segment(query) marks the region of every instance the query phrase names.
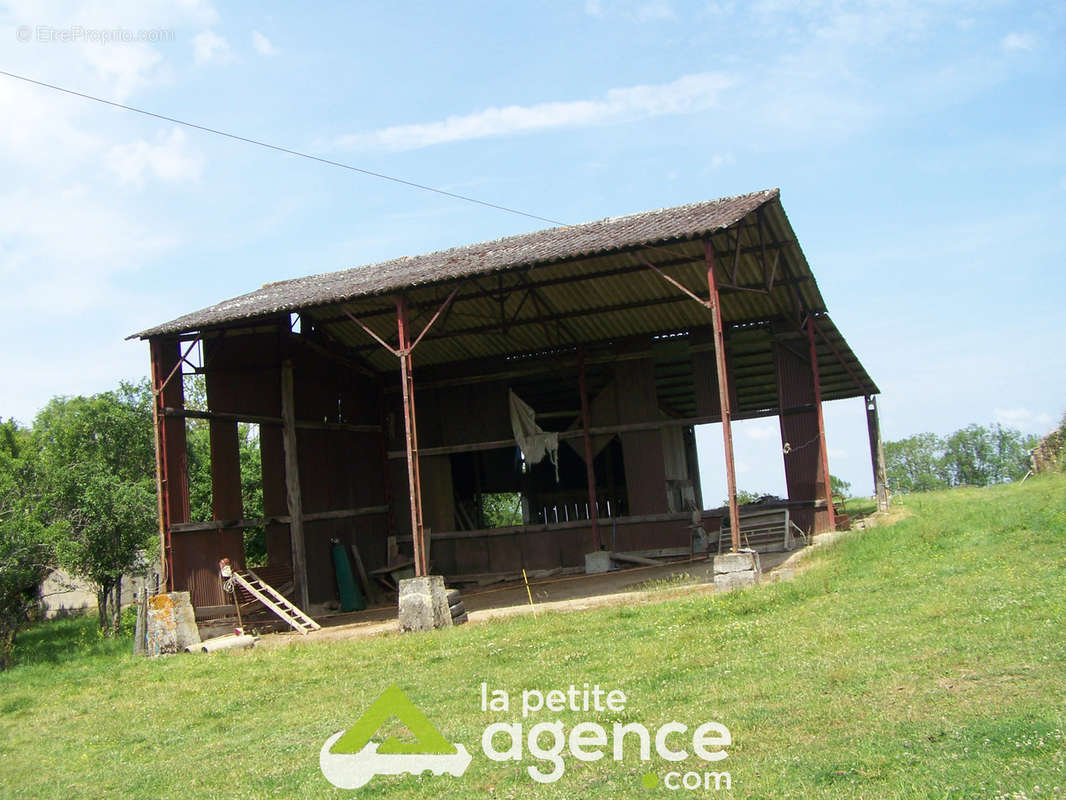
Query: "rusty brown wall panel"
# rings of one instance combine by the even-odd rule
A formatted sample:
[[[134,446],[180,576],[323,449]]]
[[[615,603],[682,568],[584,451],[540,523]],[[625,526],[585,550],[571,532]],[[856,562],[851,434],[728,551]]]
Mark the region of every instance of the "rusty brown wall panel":
[[[424,526],[431,531],[442,532],[455,530],[453,488],[450,456],[445,455],[424,457],[420,460]]]
[[[455,568],[456,574],[474,574],[488,572],[490,568],[488,550],[485,546],[483,540],[460,539],[456,540],[455,553]]]
[[[779,390],[779,407],[785,410],[813,403],[814,398],[813,379],[809,359],[801,354],[800,348],[807,343],[801,339],[789,339],[776,343],[774,348]]]
[[[622,434],[620,438],[622,444],[628,504],[627,515],[641,515],[663,513],[667,512],[667,501],[665,468],[662,449],[662,437],[658,431],[643,431]]]
[[[485,540],[485,546],[488,551],[489,571],[498,572],[522,570],[523,566],[521,546],[518,541],[519,534],[506,536],[494,536]]]
[[[175,591],[189,591],[194,607],[224,605],[233,601],[220,590],[218,562],[222,557],[228,557],[228,551],[232,550],[230,536],[223,537],[216,531],[174,533],[173,540]]]
[[[205,340],[206,371],[211,410],[220,412],[280,417],[280,357],[278,336],[274,334],[257,334]]]
[[[713,347],[713,330],[709,327],[692,329],[689,338],[689,345],[692,350],[690,355],[693,370],[694,392],[696,403],[696,414],[700,416],[721,416],[721,406],[715,353]],[[730,342],[727,331],[726,338],[726,357],[728,384],[731,404],[734,414],[738,406],[737,382],[733,378],[733,361],[730,351]]]
[[[330,540],[334,537],[334,520],[324,520],[323,521],[305,522],[304,527],[309,596],[312,603],[326,603],[337,599],[335,575],[333,566]]]
[[[561,541],[557,533],[540,533],[523,535],[519,539],[522,551],[523,561],[527,570],[553,568],[560,565],[562,560]]]
[[[189,509],[186,430],[186,422],[183,418],[167,417],[162,420],[164,453],[167,484],[164,488],[168,504],[169,520],[171,524],[189,521]],[[150,345],[155,373],[164,381],[179,362],[180,356],[179,341],[169,339],[152,339]],[[184,392],[180,368],[163,389],[162,402],[164,407],[184,408]]]
[[[220,421],[214,420],[209,423],[212,502],[213,518],[217,520],[231,520],[243,517],[238,430],[237,422]]]
[[[510,422],[508,388],[505,382],[494,382],[442,388],[426,394],[428,402],[424,402],[418,388],[417,370],[415,376],[415,401],[419,430],[420,446],[432,446],[423,437],[423,428],[432,436],[434,430],[440,430],[437,436],[440,446],[511,438],[513,434]]]
[[[284,453],[281,427],[277,426],[261,426],[260,431],[260,452],[262,468],[264,515],[269,516],[279,516],[288,514],[287,499],[284,475]],[[291,564],[291,545],[288,526],[281,523],[267,526],[266,535],[266,544],[269,564],[273,566],[284,564]]]
[[[656,430],[621,434],[628,500],[628,515],[661,513],[667,510],[666,482],[661,433]],[[653,361],[650,357],[631,359],[624,358],[628,351],[640,346],[639,341],[622,344],[617,350],[622,358],[615,366],[616,401],[618,408],[618,419],[621,424],[656,421],[659,417]]]
[[[406,463],[404,459],[389,459],[388,465],[392,490],[393,520],[396,536],[411,535],[410,512],[410,497]]]
[[[794,411],[789,410],[814,403],[813,377],[809,360],[801,355],[797,348],[779,343],[775,347],[775,361],[778,375],[781,441],[783,448],[787,445],[790,451],[783,455],[786,481],[789,499],[796,500],[825,499],[825,490],[821,464],[822,456],[817,413],[814,409]],[[828,528],[828,512],[824,511],[810,511],[810,522],[801,526],[805,529],[812,524],[816,533]]]
[[[443,540],[432,540],[430,546],[430,562],[431,574],[453,575],[458,574],[456,564],[456,550],[457,540],[447,539]]]

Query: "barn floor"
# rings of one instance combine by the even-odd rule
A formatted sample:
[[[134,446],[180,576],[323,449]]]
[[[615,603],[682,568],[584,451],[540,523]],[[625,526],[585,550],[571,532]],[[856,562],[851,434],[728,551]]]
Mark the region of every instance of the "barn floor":
[[[605,574],[564,576],[531,582],[531,592],[538,613],[557,613],[612,605],[642,603],[663,599],[664,592],[673,593],[713,592],[713,567],[710,558],[612,571]],[[395,632],[397,612],[395,603],[358,612],[315,616],[323,628],[304,637],[292,632],[277,632],[262,637],[261,646],[281,646],[305,639],[309,641],[327,641]],[[465,589],[462,598],[472,624],[514,615],[532,613],[525,587],[521,582]],[[760,560],[764,573],[770,573],[787,562],[791,562],[805,552],[807,548],[789,552],[761,553]]]

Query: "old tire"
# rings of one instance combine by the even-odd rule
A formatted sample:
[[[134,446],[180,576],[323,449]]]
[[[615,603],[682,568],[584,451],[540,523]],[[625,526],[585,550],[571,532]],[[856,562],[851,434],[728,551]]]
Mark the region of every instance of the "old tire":
[[[460,614],[452,617],[452,625],[458,625],[466,623],[468,620],[468,615],[465,611]]]
[[[457,589],[451,589],[446,591],[446,596],[449,606],[455,605],[456,603],[460,601],[460,591]]]
[[[450,606],[450,613],[453,618],[459,615],[467,613],[464,606],[464,604],[460,601],[454,605]]]

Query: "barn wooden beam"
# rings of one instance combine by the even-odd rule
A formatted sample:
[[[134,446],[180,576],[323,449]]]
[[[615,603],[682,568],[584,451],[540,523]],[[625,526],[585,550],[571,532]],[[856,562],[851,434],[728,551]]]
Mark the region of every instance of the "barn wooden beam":
[[[285,465],[285,476],[290,524],[290,539],[296,598],[301,608],[306,611],[309,607],[309,595],[303,522],[302,499],[298,464],[297,435],[295,420],[293,366],[291,360],[286,360],[282,363],[281,382],[282,429]]]
[[[167,407],[163,409],[164,417],[187,418],[238,422],[263,425],[285,425],[284,417],[277,417],[213,411],[206,411]],[[308,420],[295,420],[294,424],[297,429],[335,430],[359,433],[380,433],[382,429],[380,425],[366,424],[357,424]]]

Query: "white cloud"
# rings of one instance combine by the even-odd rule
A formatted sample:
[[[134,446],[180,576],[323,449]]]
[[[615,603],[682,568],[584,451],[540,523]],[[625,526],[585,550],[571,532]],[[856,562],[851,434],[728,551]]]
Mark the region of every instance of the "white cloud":
[[[585,7],[585,13],[591,16],[601,17],[605,14],[600,0],[586,0]]]
[[[676,17],[674,10],[666,0],[650,0],[649,2],[643,3],[636,8],[632,13],[632,18],[639,22],[646,22],[673,19]]]
[[[771,419],[751,420],[738,423],[737,427],[743,430],[744,434],[750,438],[757,441],[769,441],[780,437],[780,426],[777,418]]]
[[[202,172],[205,158],[201,152],[189,144],[183,130],[174,126],[169,133],[160,131],[154,144],[141,139],[130,143],[112,146],[105,157],[105,163],[119,178],[123,184],[131,184],[139,188],[144,185],[146,174],[150,173],[160,180],[168,182],[181,182],[197,180]]]
[[[717,153],[712,156],[710,163],[710,169],[717,169],[726,166],[733,165],[735,162],[735,158],[731,152],[725,153]]]
[[[213,63],[223,65],[230,63],[234,60],[234,54],[227,40],[210,30],[204,30],[193,37],[194,60],[197,65],[201,65]]]
[[[273,56],[278,55],[279,51],[269,38],[257,30],[252,31],[252,40],[254,49],[260,54],[264,56]]]
[[[715,106],[721,92],[733,84],[732,77],[719,73],[698,73],[684,76],[670,83],[609,89],[602,99],[553,102],[524,106],[493,107],[470,114],[452,116],[440,121],[387,127],[373,132],[339,137],[334,144],[346,148],[381,148],[395,150],[407,150],[445,143],[563,128],[585,126],[666,115],[695,113]]]
[[[114,290],[108,285],[111,277],[136,268],[174,246],[174,239],[166,234],[151,230],[121,209],[98,202],[101,193],[85,183],[75,183],[65,188],[44,192],[23,189],[0,195],[0,240],[6,245],[0,252],[0,277],[4,282],[7,302],[20,311],[65,316],[99,304],[107,304]]]
[[[1054,420],[1052,416],[1045,412],[1034,412],[1026,407],[1001,409],[997,407],[994,411],[995,421],[1005,427],[1015,428],[1025,432],[1040,433],[1050,431],[1053,426]]]
[[[1036,38],[1033,34],[1025,32],[1011,32],[1002,38],[1001,45],[1006,52],[1029,51],[1034,49],[1036,45]]]

